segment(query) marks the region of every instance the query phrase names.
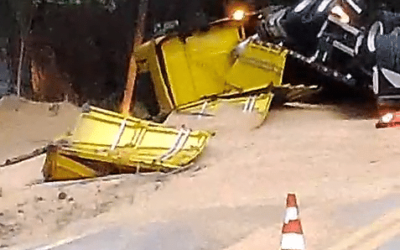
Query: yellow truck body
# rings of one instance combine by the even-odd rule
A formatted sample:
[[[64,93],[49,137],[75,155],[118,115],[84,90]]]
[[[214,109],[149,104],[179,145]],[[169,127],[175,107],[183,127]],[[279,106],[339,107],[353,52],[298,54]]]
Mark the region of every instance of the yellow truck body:
[[[139,73],[150,73],[157,101],[160,107],[160,113],[168,114],[173,111],[203,114],[215,112],[222,103],[241,107],[244,113],[257,112],[266,118],[273,98],[272,88],[280,87],[288,50],[259,44],[253,40],[246,40],[241,35],[242,28],[240,22],[228,21],[215,22],[207,32],[198,32],[186,37],[174,36],[152,39],[134,50]],[[202,152],[212,134],[206,131],[193,131],[184,127],[178,129],[93,107],[82,113],[74,132],[49,147],[43,171],[46,181],[88,178],[120,173],[134,173],[140,171],[169,171],[192,163]]]
[[[212,134],[206,131],[193,131],[184,127],[177,129],[159,124],[130,117],[125,117],[117,113],[97,108],[91,107],[89,112],[82,113],[75,130],[70,136],[64,138],[57,144],[49,148],[43,170],[46,180],[61,180],[94,177],[120,173],[134,173],[138,171],[167,171],[179,168],[187,165],[194,161],[202,152]]]
[[[288,51],[282,48],[270,47],[251,42],[245,46],[243,52],[238,55],[234,54],[236,47],[244,40],[241,36],[241,23],[236,21],[229,21],[218,22],[211,26],[210,30],[206,32],[197,32],[190,36],[183,38],[177,36],[157,38],[147,42],[135,50],[135,56],[141,73],[150,72],[156,96],[162,112],[166,113],[187,106],[192,106],[204,100],[211,100],[223,96],[248,95],[252,92],[268,93],[271,85],[276,87],[281,85],[284,68]]]

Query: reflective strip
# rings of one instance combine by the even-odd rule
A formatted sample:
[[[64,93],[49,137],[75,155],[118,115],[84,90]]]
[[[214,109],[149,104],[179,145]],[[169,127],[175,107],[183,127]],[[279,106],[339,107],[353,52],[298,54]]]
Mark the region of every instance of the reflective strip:
[[[362,12],[362,9],[352,0],[346,0],[355,11],[359,14],[363,13]]]
[[[328,54],[328,52],[325,52],[322,59],[322,62],[325,62],[327,58]]]
[[[377,95],[379,92],[379,73],[378,68],[379,67],[375,66],[373,68],[373,92]]]
[[[270,33],[271,34],[276,37],[279,37],[279,33],[276,28],[275,26],[275,22],[278,16],[276,15],[279,13],[276,13],[272,15],[273,16],[269,18],[268,22],[269,26],[268,24],[268,29]]]
[[[311,57],[307,59],[307,63],[311,63],[315,61],[317,58],[320,52],[320,50],[317,50],[315,54]]]
[[[301,234],[291,233],[287,233],[282,235],[281,246],[281,250],[305,250],[305,243],[304,236]]]
[[[331,15],[329,15],[328,18],[328,20],[334,23],[350,33],[351,33],[356,36],[362,32],[358,29],[354,27],[347,24],[341,22],[340,19],[337,18]]]
[[[400,74],[385,68],[382,68],[381,70],[386,79],[396,88],[400,88]]]
[[[253,111],[256,101],[256,96],[252,96],[254,97],[251,97],[251,102],[250,103],[249,110],[247,111],[252,112]]]
[[[237,45],[235,49],[236,55],[237,56],[238,56],[242,55],[245,50],[250,42],[251,42],[253,38],[254,39],[255,38],[251,37],[248,38],[242,42]]]
[[[354,57],[355,53],[354,50],[347,46],[335,40],[334,42],[333,40],[333,46],[342,51],[348,54],[353,57]]]
[[[358,54],[359,53],[359,49],[361,46],[364,39],[364,35],[361,35],[357,37],[357,39],[355,49],[355,54]]]
[[[178,145],[168,157],[164,158],[165,159],[169,159],[180,151],[181,151],[184,146],[188,140],[190,135],[191,131],[192,130],[189,129],[185,130],[185,131],[181,140],[181,143],[179,144]]]
[[[298,209],[295,207],[289,207],[286,209],[285,220],[284,218],[284,223],[287,224],[289,223],[289,221],[298,219]]]
[[[390,96],[387,95],[385,96],[379,96],[379,99],[400,99],[400,95],[388,95]]]
[[[198,119],[201,119],[204,113],[208,103],[207,102],[206,100],[202,106],[202,108],[198,116]]]
[[[284,17],[286,13],[286,9],[284,9],[279,12],[279,15],[276,21],[276,24],[278,28],[280,33],[283,37],[287,37],[287,34],[285,30],[282,26],[281,21],[283,17]]]
[[[319,11],[317,12],[323,12],[332,1],[333,0],[324,0],[319,6],[317,10]]]
[[[140,146],[141,143],[147,131],[146,132],[146,128],[142,127],[142,129],[141,127],[137,133],[135,132],[137,131],[135,131],[130,144],[132,147],[136,147]]]
[[[305,0],[303,1],[295,7],[294,12],[299,12],[303,10],[311,3],[315,1],[316,0]]]
[[[112,145],[111,146],[111,150],[115,150],[115,149],[119,142],[125,129],[127,123],[127,119],[124,119],[121,123],[119,130],[116,136]]]
[[[372,25],[368,34],[367,43],[368,48],[370,52],[375,52],[376,49],[375,42],[376,37],[379,33],[379,35],[383,35],[383,33],[384,29],[383,24],[381,21],[377,21]]]
[[[274,14],[269,20],[268,22],[270,26],[274,26],[275,20],[276,18]]]
[[[321,28],[320,32],[318,33],[317,38],[318,38],[322,37],[323,33],[327,27],[328,23],[328,21],[325,21],[322,27]]]
[[[166,157],[170,155],[175,149],[179,143],[182,137],[185,130],[183,129],[182,128],[179,132],[175,141],[171,148],[164,154],[161,157],[160,155],[160,160],[162,160]]]
[[[245,112],[245,114],[248,110],[249,104],[250,106],[250,101],[251,97],[249,97],[246,101],[245,106],[244,104],[243,112]]]
[[[186,142],[190,134],[190,131],[191,130],[182,128],[179,132],[177,136],[176,140],[172,147],[163,155],[159,158],[161,161],[170,159],[173,155],[180,151]]]
[[[244,107],[243,111],[244,113],[251,112],[252,112],[255,106],[255,104],[257,97],[255,96],[250,96],[247,100]]]

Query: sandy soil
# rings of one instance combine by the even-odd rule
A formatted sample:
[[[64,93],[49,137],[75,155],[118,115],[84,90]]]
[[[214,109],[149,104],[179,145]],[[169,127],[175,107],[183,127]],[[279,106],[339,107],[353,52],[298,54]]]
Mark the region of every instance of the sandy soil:
[[[37,158],[0,171],[0,186],[4,189],[0,201],[0,238],[3,246],[14,246],[18,249],[25,249],[43,243],[48,243],[117,225],[135,232],[145,232],[147,239],[160,238],[168,232],[169,240],[181,232],[188,232],[193,249],[279,249],[280,230],[286,194],[290,192],[296,192],[300,205],[300,212],[308,249],[324,249],[334,246],[338,249],[348,249],[352,237],[356,244],[374,239],[374,234],[385,233],[385,227],[370,232],[367,239],[352,235],[365,228],[374,229],[372,222],[400,206],[400,186],[398,182],[400,175],[400,141],[396,139],[400,130],[396,129],[377,130],[374,126],[375,120],[363,118],[368,116],[364,111],[354,107],[343,109],[332,106],[315,106],[311,108],[285,108],[272,111],[266,123],[258,129],[253,129],[258,122],[255,117],[246,117],[237,110],[223,109],[217,118],[199,120],[193,117],[172,117],[167,123],[177,125],[186,124],[191,127],[211,129],[217,132],[202,156],[195,164],[202,169],[164,178],[157,176],[124,176],[118,179],[97,181],[85,184],[73,183],[28,185],[40,179],[40,168],[44,158]],[[0,116],[9,115],[6,120],[0,119],[8,132],[0,136],[10,138],[6,141],[7,151],[0,153],[6,157],[12,152],[24,151],[39,144],[32,142],[42,137],[46,140],[65,130],[77,115],[76,109],[61,109],[57,116],[49,117],[44,105],[40,105],[37,113],[31,110],[32,104],[23,103],[18,112],[0,106]],[[58,196],[64,191],[68,196],[60,201]],[[385,244],[382,240],[375,240],[368,249],[375,244]],[[23,110],[27,110],[26,119]]]
[[[8,96],[0,99],[0,141],[2,145],[0,152],[0,162],[4,162],[7,158],[26,153],[28,153],[33,149],[45,145],[56,137],[61,135],[73,128],[79,113],[79,109],[68,103],[60,103],[57,112],[55,108],[51,109],[51,104],[47,103],[37,103],[24,100],[19,100],[14,96]]]

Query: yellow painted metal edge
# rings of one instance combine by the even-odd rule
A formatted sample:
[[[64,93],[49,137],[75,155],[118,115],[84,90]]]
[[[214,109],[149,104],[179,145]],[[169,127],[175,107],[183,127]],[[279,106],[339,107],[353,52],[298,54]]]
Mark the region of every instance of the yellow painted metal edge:
[[[246,96],[230,98],[206,99],[192,104],[183,106],[177,109],[178,112],[195,112],[197,113],[203,109],[205,110],[209,110],[213,111],[217,109],[223,103],[227,103],[233,105],[245,105],[252,97],[256,98],[255,100],[254,109],[258,111],[263,114],[268,111],[274,95],[270,92],[265,94],[250,95]]]
[[[63,180],[68,180],[88,178],[93,178],[98,176],[96,172],[92,169],[61,154],[61,151],[55,146],[50,146],[47,154],[44,166],[42,170],[44,177],[46,181]]]
[[[82,114],[81,119],[79,120],[74,132],[68,139],[69,145],[70,145],[78,149],[85,149],[96,148],[100,150],[112,150],[117,148],[134,149],[144,150],[140,142],[152,134],[156,140],[158,132],[162,136],[173,136],[178,135],[180,130],[189,131],[187,128],[178,129],[174,127],[156,123],[145,121],[130,117],[125,117],[102,109],[94,108],[88,113]],[[209,131],[190,131],[189,138],[201,141],[201,139],[210,137],[213,133]],[[171,145],[163,143],[154,143],[153,148],[158,147],[169,149]],[[110,133],[110,129],[112,129],[113,133]],[[125,142],[120,142],[120,139]]]
[[[193,162],[201,154],[213,133],[206,131],[193,131],[185,129],[187,136],[185,140],[179,141],[179,146],[172,144],[164,145],[159,143],[151,144],[131,146],[120,146],[113,148],[108,145],[99,145],[94,139],[92,143],[84,142],[72,141],[73,135],[68,138],[64,138],[66,143],[59,142],[59,145],[49,147],[43,171],[46,180],[69,180],[85,178],[92,178],[100,175],[104,175],[103,171],[99,172],[92,168],[92,164],[85,166],[86,162],[90,162],[106,168],[106,170],[108,165],[111,172],[117,171],[135,173],[139,167],[147,171],[167,171],[179,168],[187,165]],[[81,119],[88,118],[98,120],[99,122],[94,122],[93,126],[102,126],[103,122],[110,123],[120,127],[122,121],[131,121],[131,126],[137,127],[153,134],[156,139],[158,134],[172,133],[178,136],[180,132],[175,128],[126,116],[98,108],[92,107],[81,115]],[[84,130],[90,133],[91,131],[89,122],[89,127],[86,123]],[[82,119],[77,124],[75,131],[79,131],[79,126],[82,126]]]
[[[175,169],[189,164],[199,157],[207,144],[211,134],[206,133],[199,140],[199,146],[190,148],[191,153],[184,153],[189,150],[181,149],[174,153],[170,159],[162,161],[159,156],[162,156],[166,150],[164,149],[158,154],[154,154],[158,149],[127,149],[121,148],[113,150],[101,151],[96,150],[79,146],[80,145],[74,145],[74,147],[63,147],[59,150],[62,154],[79,157],[79,158],[110,163],[118,165],[136,168],[138,164],[141,164],[147,168],[156,171],[160,169]],[[97,148],[95,144],[93,148]]]
[[[274,86],[281,86],[288,52],[289,51],[283,48],[277,48],[250,42],[239,55],[230,72],[227,74],[226,79],[227,83],[243,92],[256,91],[271,84]]]

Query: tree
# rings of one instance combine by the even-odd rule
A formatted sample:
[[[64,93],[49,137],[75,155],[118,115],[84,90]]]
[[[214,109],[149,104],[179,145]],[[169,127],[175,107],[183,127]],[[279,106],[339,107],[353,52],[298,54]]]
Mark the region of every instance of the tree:
[[[18,25],[20,44],[19,54],[19,58],[17,72],[17,95],[20,96],[21,94],[22,69],[24,60],[25,46],[25,42],[30,30],[34,6],[31,0],[8,0],[8,3],[12,10],[14,16]]]

